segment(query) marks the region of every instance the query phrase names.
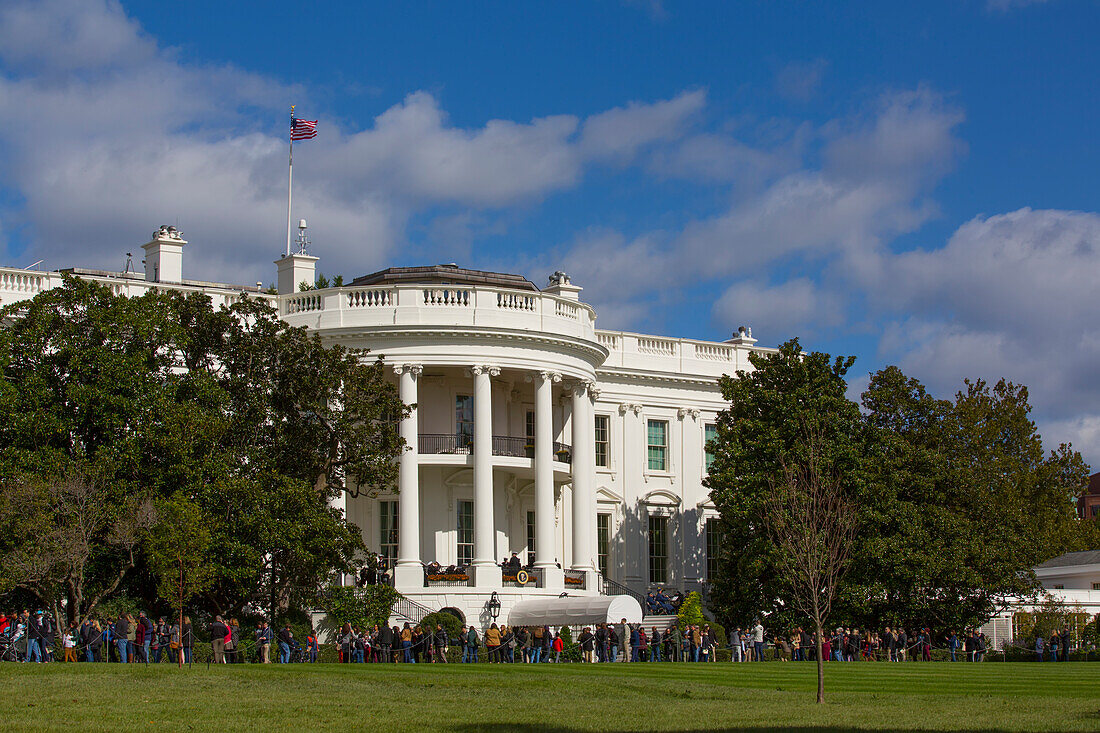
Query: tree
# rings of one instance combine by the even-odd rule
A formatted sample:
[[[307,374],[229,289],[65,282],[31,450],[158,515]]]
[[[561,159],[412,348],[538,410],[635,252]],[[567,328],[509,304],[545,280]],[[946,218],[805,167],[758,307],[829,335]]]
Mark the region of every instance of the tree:
[[[107,596],[117,589],[128,571],[135,566],[138,549],[155,519],[155,510],[148,499],[115,496],[111,488],[103,483],[90,480],[74,471],[62,477],[44,479],[22,475],[11,478],[0,485],[0,522],[9,529],[0,556],[0,590],[23,588],[31,592],[60,619],[59,596],[66,598],[64,611],[68,621],[79,623]]]
[[[184,604],[207,586],[213,575],[210,559],[211,540],[209,527],[211,520],[196,503],[184,495],[178,494],[158,503],[158,520],[145,546],[149,567],[157,579],[161,598],[172,599],[175,603],[179,628],[183,628]],[[178,655],[180,668],[183,664],[182,655]]]
[[[334,635],[345,622],[357,628],[370,628],[376,625],[382,626],[387,625],[394,605],[401,596],[393,587],[382,584],[377,584],[361,588],[331,586],[325,589],[320,598],[321,607],[327,615],[321,626]]]
[[[890,366],[873,375],[862,399],[868,422],[868,486],[874,487],[861,509],[856,568],[849,581],[842,605],[846,617],[863,625],[880,623],[925,626],[943,631],[980,625],[1013,597],[1032,597],[1040,588],[1030,568],[1070,549],[1085,549],[1092,529],[1075,520],[1073,499],[1085,489],[1088,473],[1079,454],[1064,445],[1044,457],[1041,438],[1028,416],[1027,390],[1003,381],[992,387],[983,382],[967,383],[953,401],[933,399],[919,382]]]
[[[776,574],[783,586],[781,596],[814,623],[817,667],[817,703],[824,703],[824,665],[822,643],[825,625],[849,562],[856,528],[856,511],[850,500],[844,496],[840,477],[823,471],[819,457],[822,448],[820,438],[812,429],[805,433],[804,460],[798,464],[783,463],[783,478],[772,482],[772,490],[766,501],[766,527],[776,549]]]
[[[720,516],[725,544],[711,603],[726,626],[744,626],[762,615],[777,627],[792,626],[797,614],[784,597],[785,586],[774,570],[782,560],[767,528],[770,495],[777,480],[784,476],[784,467],[804,465],[809,457],[805,436],[808,430],[817,437],[814,458],[822,474],[842,477],[845,496],[859,496],[864,480],[864,424],[858,406],[846,397],[845,375],[854,360],[817,352],[805,353],[796,339],[783,344],[775,354],[750,354],[753,371],[721,378],[720,386],[730,408],[719,415],[713,448],[714,458],[706,484]]]
[[[367,360],[365,352],[327,346],[303,329],[289,328],[267,302],[245,298],[227,308],[212,309],[206,295],[151,292],[139,298],[122,298],[95,284],[67,277],[62,287],[0,310],[0,417],[0,473],[6,491],[31,491],[13,480],[33,479],[43,485],[78,471],[97,492],[108,528],[121,528],[122,518],[143,516],[138,507],[177,495],[189,497],[210,519],[211,543],[218,563],[204,598],[219,612],[236,611],[274,594],[282,606],[311,599],[332,572],[348,570],[362,546],[360,532],[329,504],[342,490],[375,492],[396,483],[397,457],[404,448],[395,424],[407,413],[379,360]],[[41,543],[27,520],[0,534],[0,551],[43,558]],[[136,544],[123,572],[146,562],[140,546]],[[64,604],[80,613],[81,602],[70,589]],[[47,579],[59,593],[66,589],[57,573]],[[94,560],[87,565],[98,574],[110,566]],[[22,579],[9,577],[9,582],[32,583],[29,565]]]

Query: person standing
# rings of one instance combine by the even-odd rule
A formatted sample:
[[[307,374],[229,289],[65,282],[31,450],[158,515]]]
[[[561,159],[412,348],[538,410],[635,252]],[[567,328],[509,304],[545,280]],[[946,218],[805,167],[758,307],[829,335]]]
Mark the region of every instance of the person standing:
[[[463,662],[468,663],[476,663],[478,660],[478,650],[479,640],[476,628],[471,624],[466,632],[464,644],[465,644]]]
[[[560,658],[564,648],[564,643],[559,632],[555,633],[552,644],[552,648],[554,653],[554,662],[559,664],[561,660]]]
[[[437,624],[434,636],[434,645],[435,653],[432,660],[439,663],[447,663],[446,655],[448,636],[441,624]]]
[[[192,623],[189,616],[183,616],[183,626],[181,636],[181,640],[184,663],[190,665],[192,661],[193,648],[194,642],[194,633]]]
[[[666,634],[668,638],[671,657],[671,661],[677,662],[682,660],[681,652],[682,636],[679,626],[674,624]]]
[[[758,619],[753,629],[753,644],[756,661],[763,661],[764,657],[764,628]]]
[[[1044,660],[1043,656],[1044,648],[1044,639],[1042,635],[1036,635],[1034,648],[1037,662],[1043,662]]]
[[[662,662],[661,653],[662,636],[656,626],[653,626],[650,638],[650,645],[651,649],[650,662]]]
[[[952,662],[957,662],[957,652],[960,646],[960,642],[955,632],[952,630],[949,635],[948,644],[950,652],[950,657]]]
[[[229,629],[220,615],[216,615],[214,620],[209,627],[209,631],[211,638],[211,642],[213,661],[216,665],[224,663],[225,649],[225,638],[229,633]]]
[[[630,629],[625,618],[622,618],[617,630],[619,640],[622,651],[621,661],[625,663],[629,660],[631,651],[629,647],[630,637]]]
[[[260,662],[267,665],[271,662],[270,655],[270,646],[273,639],[273,633],[266,621],[262,621],[256,633],[256,641],[259,652]]]
[[[142,627],[143,633],[142,641],[143,653],[143,659],[147,664],[150,659],[150,655],[154,634],[154,626],[151,620],[147,616],[142,610],[139,614],[138,624]]]
[[[62,637],[62,644],[64,652],[64,662],[77,662],[76,648],[79,631],[74,620],[70,623],[69,627]]]
[[[586,663],[594,663],[594,653],[595,637],[590,631],[588,627],[584,627],[578,639],[582,654],[582,661]]]
[[[166,650],[170,649],[171,630],[164,617],[160,617],[155,629],[155,639],[154,654],[155,662],[159,663]]]
[[[131,632],[130,623],[126,614],[121,614],[114,625],[114,636],[118,652],[120,663],[125,664],[129,663],[129,636]]]
[[[293,635],[288,621],[279,633],[278,637],[278,641],[280,653],[280,664],[289,664],[290,660],[290,647],[293,640]]]

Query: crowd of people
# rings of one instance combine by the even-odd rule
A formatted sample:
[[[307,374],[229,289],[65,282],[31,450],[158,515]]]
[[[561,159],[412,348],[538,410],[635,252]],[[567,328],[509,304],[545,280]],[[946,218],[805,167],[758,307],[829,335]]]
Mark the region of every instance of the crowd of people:
[[[575,635],[569,627],[491,625],[482,633],[473,625],[463,626],[454,637],[441,624],[359,627],[345,623],[333,640],[338,660],[343,663],[446,663],[449,650],[460,663],[536,663],[575,660],[586,663],[627,662],[717,662],[721,636],[708,624],[662,627],[622,622],[583,627]],[[196,635],[189,616],[181,621],[125,613],[112,620],[91,619],[61,629],[49,613],[25,611],[13,614],[0,613],[0,661],[52,662],[59,647],[65,661],[138,663],[191,662]],[[882,631],[839,628],[822,636],[821,651],[823,660],[841,662],[870,661],[932,661],[933,649],[943,650],[951,661],[983,662],[990,646],[986,636],[975,630],[959,635],[952,631],[936,640],[928,628],[910,630],[887,627]],[[208,628],[212,662],[228,664],[246,662],[246,647],[256,663],[278,662],[318,662],[321,644],[312,629],[299,641],[288,623],[277,630],[261,620],[250,633],[252,643],[246,645],[239,621],[215,616]],[[725,646],[732,662],[816,660],[817,635],[801,627],[778,635],[767,635],[761,622],[750,627],[733,629]],[[1068,627],[1049,635],[1036,637],[1033,648],[1036,661],[1068,661],[1073,642]]]

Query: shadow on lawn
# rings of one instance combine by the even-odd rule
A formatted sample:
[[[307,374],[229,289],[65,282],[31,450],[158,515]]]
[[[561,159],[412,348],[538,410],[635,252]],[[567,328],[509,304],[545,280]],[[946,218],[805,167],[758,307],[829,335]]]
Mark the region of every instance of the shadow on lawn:
[[[678,733],[731,733],[735,731],[753,733],[772,733],[776,731],[789,731],[795,733],[867,733],[867,731],[881,731],[885,733],[914,733],[913,729],[893,729],[889,727],[870,729],[866,727],[853,727],[846,725],[753,725],[751,726],[719,727],[708,727],[694,730],[682,729]],[[518,725],[514,723],[491,723],[453,726],[451,730],[461,733],[581,733],[582,729],[560,725]],[[967,733],[1008,733],[1008,729],[999,729],[999,727],[968,727]],[[609,733],[635,733],[654,730],[643,726]]]

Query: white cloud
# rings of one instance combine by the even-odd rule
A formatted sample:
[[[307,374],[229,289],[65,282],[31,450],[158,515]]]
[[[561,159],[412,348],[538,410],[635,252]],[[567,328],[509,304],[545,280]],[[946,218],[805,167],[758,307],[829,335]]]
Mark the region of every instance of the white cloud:
[[[5,183],[23,199],[19,208],[1,212],[6,220],[16,219],[33,233],[30,254],[48,256],[47,266],[92,265],[110,267],[159,223],[179,221],[196,253],[185,264],[188,277],[270,279],[270,258],[281,252],[285,236],[285,127],[256,124],[256,108],[270,120],[282,120],[285,110],[271,106],[270,100],[297,98],[308,103],[309,95],[257,74],[227,66],[186,64],[174,50],[158,44],[112,0],[52,0],[8,4],[0,13],[0,161],[8,174]],[[322,119],[319,138],[304,144],[295,166],[295,215],[309,217],[316,247],[330,272],[383,266],[404,237],[412,216],[440,205],[480,210],[520,205],[577,185],[589,167],[607,162],[624,166],[655,144],[679,139],[706,103],[705,92],[691,91],[652,104],[636,102],[582,119],[572,115],[545,116],[526,122],[493,119],[474,129],[454,126],[435,97],[421,90],[381,113],[367,129],[346,131]],[[109,262],[94,261],[106,251]]]
[[[712,311],[715,319],[729,330],[741,325],[751,325],[759,333],[769,333],[769,341],[777,342],[820,328],[831,328],[842,324],[845,315],[843,300],[839,293],[821,288],[808,278],[798,277],[776,284],[768,284],[753,280],[740,282],[729,287],[715,303]]]

